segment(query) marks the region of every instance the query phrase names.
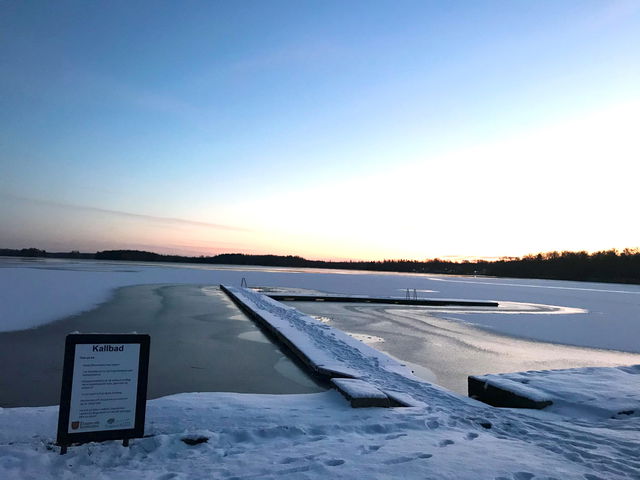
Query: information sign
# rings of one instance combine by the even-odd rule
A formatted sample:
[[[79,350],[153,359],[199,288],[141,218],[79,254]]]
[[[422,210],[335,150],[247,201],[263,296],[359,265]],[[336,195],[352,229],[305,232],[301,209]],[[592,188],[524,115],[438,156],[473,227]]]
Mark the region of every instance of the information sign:
[[[144,432],[150,337],[146,335],[136,334],[71,334],[66,337],[64,364],[58,425],[57,441],[64,453],[68,444],[115,439],[122,439],[126,442],[131,438],[143,437]]]

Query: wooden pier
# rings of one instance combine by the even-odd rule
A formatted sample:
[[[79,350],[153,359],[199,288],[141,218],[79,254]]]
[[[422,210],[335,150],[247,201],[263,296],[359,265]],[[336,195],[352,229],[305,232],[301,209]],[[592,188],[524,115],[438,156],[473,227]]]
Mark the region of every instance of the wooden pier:
[[[283,302],[303,301],[304,302],[329,302],[352,303],[366,303],[423,306],[433,306],[440,307],[444,306],[471,307],[498,307],[500,303],[493,301],[486,301],[447,299],[412,299],[396,297],[379,297],[357,296],[329,295],[310,295],[288,294],[273,294],[265,293],[265,295],[275,300]]]

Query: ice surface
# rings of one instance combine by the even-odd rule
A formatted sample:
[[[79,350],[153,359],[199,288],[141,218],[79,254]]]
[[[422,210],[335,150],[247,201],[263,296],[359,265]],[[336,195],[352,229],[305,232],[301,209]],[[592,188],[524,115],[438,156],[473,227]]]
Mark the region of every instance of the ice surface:
[[[376,348],[399,359],[406,364],[420,377],[465,395],[468,391],[468,376],[531,370],[544,370],[582,367],[631,365],[640,363],[640,354],[545,343],[504,336],[460,321],[448,320],[442,316],[448,316],[447,311],[438,309],[368,304],[347,304],[328,302],[291,302],[290,305]],[[512,321],[520,321],[519,315],[512,315]],[[384,342],[372,343],[382,337]]]
[[[113,289],[124,286],[160,283],[210,285],[224,284],[239,285],[244,276],[251,286],[282,287],[355,295],[395,296],[399,289],[435,290],[419,296],[434,298],[454,298],[528,303],[566,307],[582,313],[533,314],[510,311],[466,313],[460,310],[446,314],[447,318],[467,322],[508,335],[551,342],[640,353],[640,317],[638,306],[640,299],[640,286],[541,280],[470,278],[450,276],[395,274],[349,271],[316,271],[288,269],[186,265],[154,265],[123,262],[71,261],[24,261],[0,258],[0,332],[35,327],[89,309],[109,298]]]

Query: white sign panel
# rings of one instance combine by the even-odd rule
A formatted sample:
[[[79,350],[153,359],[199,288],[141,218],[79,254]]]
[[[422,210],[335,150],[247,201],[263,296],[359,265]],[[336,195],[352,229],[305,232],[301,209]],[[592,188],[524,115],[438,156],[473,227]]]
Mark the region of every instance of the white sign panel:
[[[75,349],[73,375],[68,427],[68,433],[92,432],[92,431],[132,429],[135,425],[136,415],[136,400],[140,351],[140,344],[133,343],[125,344],[76,344]]]

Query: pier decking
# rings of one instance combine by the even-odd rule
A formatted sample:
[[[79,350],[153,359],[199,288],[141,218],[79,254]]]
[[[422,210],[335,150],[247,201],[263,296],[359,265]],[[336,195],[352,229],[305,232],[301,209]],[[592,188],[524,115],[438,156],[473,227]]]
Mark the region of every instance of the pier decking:
[[[331,295],[312,295],[290,294],[272,294],[266,293],[266,295],[275,300],[280,301],[329,302],[352,303],[371,303],[382,304],[405,305],[430,306],[487,307],[498,307],[500,303],[492,301],[461,300],[453,299],[412,299],[396,297],[379,297],[357,296]]]

